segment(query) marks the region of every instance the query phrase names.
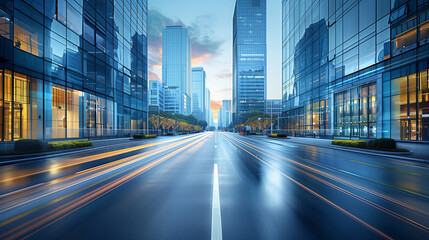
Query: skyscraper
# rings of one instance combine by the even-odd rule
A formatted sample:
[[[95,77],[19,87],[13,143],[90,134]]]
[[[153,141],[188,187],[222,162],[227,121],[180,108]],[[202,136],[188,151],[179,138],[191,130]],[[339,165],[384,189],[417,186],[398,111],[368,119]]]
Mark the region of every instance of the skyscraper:
[[[150,114],[157,113],[159,112],[157,111],[164,111],[164,88],[162,84],[159,81],[155,80],[150,80],[149,83],[149,108]]]
[[[288,129],[289,133],[301,136],[310,136],[371,139],[376,138],[392,138],[398,140],[429,140],[429,95],[428,80],[429,58],[429,1],[385,0],[367,0],[342,2],[325,0],[317,1],[283,0],[283,125],[283,129]]]
[[[187,30],[180,26],[168,26],[163,30],[162,37],[162,77],[164,85],[169,88],[177,88],[180,92],[180,102],[178,103],[179,107],[176,112],[171,112],[187,115],[191,114],[192,105],[191,100],[192,95],[191,68],[191,48]],[[165,103],[171,105],[175,103]],[[166,107],[166,111],[169,111]]]
[[[197,119],[206,121],[206,87],[205,89],[206,83],[206,74],[203,67],[193,67],[192,70],[192,113]]]
[[[213,110],[210,110],[210,116],[209,121],[210,119],[209,125],[210,127],[214,127],[215,125],[214,118],[214,114]]]
[[[231,104],[231,100],[223,100],[222,103],[222,108],[220,109],[219,122],[219,127],[226,128],[230,125],[232,119]]]
[[[266,86],[266,22],[266,0],[237,0],[236,3],[233,21],[233,116],[234,120],[238,123],[242,123],[241,115],[252,110],[257,110],[263,113],[265,112]]]
[[[22,139],[57,139],[94,138],[126,136],[146,130],[147,109],[147,0],[128,1],[126,5],[121,1],[67,1],[44,0],[46,1],[3,1],[0,5],[1,22],[0,43],[0,141],[12,141]]]
[[[210,116],[211,106],[211,102],[210,91],[207,87],[205,90],[206,94],[205,95],[205,105],[206,117],[205,119],[206,121],[209,125],[209,127],[211,122]]]
[[[164,110],[165,112],[174,113],[181,113],[182,102],[183,98],[182,99],[183,94],[180,90],[179,87],[165,87],[164,85]]]

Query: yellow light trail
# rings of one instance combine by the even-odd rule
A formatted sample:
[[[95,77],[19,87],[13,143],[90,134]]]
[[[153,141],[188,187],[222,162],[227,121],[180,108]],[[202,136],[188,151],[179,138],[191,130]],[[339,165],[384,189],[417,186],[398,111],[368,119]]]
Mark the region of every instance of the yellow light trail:
[[[44,228],[69,215],[110,192],[135,178],[150,169],[158,165],[181,152],[200,142],[212,134],[208,134],[170,153],[163,157],[119,178],[96,189],[76,199],[66,203],[42,215],[0,235],[0,238],[9,239],[14,239],[19,238],[26,234],[23,238],[24,239],[36,233]],[[8,224],[12,223],[8,219]],[[35,228],[39,228],[35,232]],[[13,219],[15,222],[17,219]]]
[[[201,136],[190,138],[179,142],[156,149],[140,154],[122,159],[93,168],[80,172],[80,173],[53,180],[38,187],[40,188],[66,181],[77,177],[83,175],[112,166],[116,166],[114,168],[108,169],[97,174],[84,179],[72,182],[62,187],[51,191],[45,194],[36,197],[32,197],[24,202],[16,203],[16,199],[22,199],[24,196],[16,194],[21,193],[23,191],[13,192],[13,193],[4,195],[3,198],[14,194],[14,197],[6,200],[12,203],[13,205],[0,210],[0,213],[4,212],[28,203],[39,199],[44,197],[77,185],[100,176],[142,160],[160,153],[173,149],[173,148],[193,140]],[[31,189],[25,189],[22,191],[32,190],[32,192],[26,192],[27,195],[31,195],[35,192],[39,192],[39,189],[29,188]],[[5,204],[4,200],[1,204]]]
[[[138,150],[171,142],[183,140],[181,139],[186,138],[192,138],[190,137],[182,137],[184,138],[173,139],[139,146],[118,150],[103,153],[85,157],[74,159],[67,162],[61,163],[56,163],[54,168],[48,167],[44,169],[28,173],[24,173],[18,176],[10,177],[4,179],[0,179],[0,183],[12,181],[19,179],[28,177],[43,173],[52,171],[53,169],[57,171],[61,169],[78,165],[110,157],[116,156],[122,154],[127,153]]]

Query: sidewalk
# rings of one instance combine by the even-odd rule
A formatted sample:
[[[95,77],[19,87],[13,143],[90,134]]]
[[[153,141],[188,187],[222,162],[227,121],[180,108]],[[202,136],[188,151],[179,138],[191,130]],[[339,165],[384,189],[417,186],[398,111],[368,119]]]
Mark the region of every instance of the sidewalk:
[[[408,149],[412,153],[395,153],[379,151],[375,151],[363,149],[344,147],[331,145],[331,140],[329,139],[308,138],[300,137],[290,137],[283,141],[320,147],[329,148],[348,151],[358,152],[366,154],[380,155],[389,156],[389,157],[419,161],[419,160],[423,160],[425,162],[429,162],[429,156],[428,152],[429,148],[429,144],[417,143],[406,143],[398,142],[397,144],[398,148]]]
[[[106,148],[110,146],[115,146],[125,144],[134,144],[142,140],[131,141],[128,137],[126,138],[114,138],[110,139],[92,140],[93,146],[91,147],[72,149],[57,151],[28,154],[12,155],[0,155],[0,166],[5,164],[23,162],[32,159],[32,160],[45,158],[46,157],[51,157],[68,155],[77,153],[82,152],[91,151],[95,149]]]

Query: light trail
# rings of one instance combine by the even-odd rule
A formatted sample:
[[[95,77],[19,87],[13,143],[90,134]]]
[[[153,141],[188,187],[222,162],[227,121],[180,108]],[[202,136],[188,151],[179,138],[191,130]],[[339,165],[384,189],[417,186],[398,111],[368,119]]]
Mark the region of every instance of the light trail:
[[[270,155],[275,155],[275,156],[298,165],[311,171],[324,176],[333,180],[349,186],[359,190],[361,190],[371,194],[375,196],[391,202],[400,206],[414,211],[424,215],[429,216],[429,212],[405,203],[383,194],[377,192],[359,185],[333,175],[314,168],[291,159],[275,153],[270,151]],[[429,198],[429,196],[425,195],[399,187],[389,184],[378,181],[353,174],[355,176],[370,181],[390,187],[412,194],[425,198]],[[318,166],[326,168],[332,168],[312,162],[310,159],[305,158],[295,155],[295,157],[305,160],[305,161]],[[266,151],[266,150],[246,142],[234,137],[230,137],[235,140],[254,147],[255,148]],[[335,170],[342,171],[336,168],[333,168]],[[350,174],[349,172],[341,171]]]
[[[161,148],[152,150],[144,153],[129,157],[99,166],[77,174],[68,176],[61,179],[55,179],[50,182],[44,183],[43,187],[47,187],[51,185],[56,184],[70,180],[89,173],[94,172],[101,169],[113,166],[111,169],[108,169],[91,176],[69,183],[62,187],[36,197],[33,196],[29,199],[23,202],[18,203],[14,200],[18,199],[22,199],[26,196],[14,196],[14,198],[7,199],[7,201],[12,203],[12,206],[6,207],[0,210],[0,213],[6,212],[25,204],[32,202],[52,194],[56,193],[85,182],[96,178],[132,164],[147,158],[161,153],[172,149],[178,146],[198,138],[197,136],[193,138],[187,139],[171,145],[165,146]],[[28,195],[42,191],[38,189],[31,188],[32,192],[25,193]],[[22,190],[18,190],[18,192],[13,192],[8,195],[19,193],[23,191],[31,189],[24,189]],[[0,204],[4,204],[6,202],[1,202]],[[1,228],[1,222],[0,225]]]
[[[336,177],[321,171],[300,163],[279,155],[272,152],[268,153],[261,148],[245,142],[235,138],[233,139],[242,143],[248,147],[271,158],[274,156],[285,159],[289,162],[302,167],[306,169],[317,173],[328,178],[352,187],[356,189],[361,190],[371,191],[371,193],[378,197],[385,198],[400,206],[408,208],[427,215],[424,211],[391,198],[383,195],[371,190],[366,189],[360,186],[347,181]],[[386,213],[400,220],[405,222],[426,232],[429,232],[429,227],[426,226],[395,212],[385,208],[364,198],[352,193],[324,180],[302,170],[292,166],[288,165],[286,166],[296,170],[328,186],[346,194],[377,209]],[[226,137],[231,141],[232,138]],[[261,151],[257,149],[263,150]]]
[[[135,178],[150,169],[160,164],[170,158],[185,150],[207,138],[211,134],[206,134],[198,139],[146,165],[111,182],[99,187],[80,197],[64,204],[38,217],[16,227],[0,235],[0,238],[5,239],[27,238],[35,233],[78,210],[101,197]]]
[[[174,139],[153,143],[124,149],[112,151],[80,158],[74,159],[70,161],[62,163],[57,163],[54,169],[50,166],[44,169],[28,173],[24,173],[18,176],[13,177],[9,177],[5,179],[0,179],[0,183],[3,183],[12,181],[32,176],[43,173],[49,172],[53,170],[59,170],[70,167],[94,161],[100,160],[105,158],[112,157],[122,154],[127,153],[138,150],[171,142],[183,140],[181,139],[186,138],[193,138],[191,137],[184,137],[182,138]]]
[[[310,153],[314,156],[315,156],[315,154],[324,156],[329,157],[333,157],[333,158],[345,160],[353,163],[365,165],[384,169],[392,171],[399,172],[416,176],[427,178],[429,178],[429,175],[413,172],[399,169],[395,168],[387,167],[379,165],[367,163],[359,161],[354,160],[349,158],[341,157],[337,155],[328,154],[311,150],[305,148],[299,150],[304,151]],[[264,141],[266,142],[279,145],[285,146],[287,145],[280,144],[270,141]],[[405,166],[410,167],[410,165],[407,165],[403,163],[398,163]],[[255,139],[248,139],[248,141],[253,141],[253,143]],[[419,167],[414,165],[411,167]],[[274,150],[276,149],[270,148]],[[428,168],[424,168],[422,169],[426,169]],[[381,159],[381,160],[385,161],[382,159]],[[312,159],[307,159],[310,160]]]
[[[291,181],[303,189],[336,209],[352,219],[357,222],[366,227],[380,236],[386,239],[392,240],[393,238],[384,233],[351,213],[329,200],[304,185],[293,178],[289,176],[270,164],[265,161],[244,148],[237,144],[228,138],[226,136],[225,139],[238,147],[253,157],[266,165],[277,172]]]

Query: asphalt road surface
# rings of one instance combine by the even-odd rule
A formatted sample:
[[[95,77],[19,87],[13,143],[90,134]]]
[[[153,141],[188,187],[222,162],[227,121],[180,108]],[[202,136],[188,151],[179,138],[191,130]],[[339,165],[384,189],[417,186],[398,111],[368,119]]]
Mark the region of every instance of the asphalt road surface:
[[[395,160],[390,158],[309,146],[258,136],[241,136],[231,133],[206,132],[200,134],[135,141],[89,151],[79,151],[62,156],[47,156],[43,159],[0,166],[0,239],[217,239],[429,239],[429,164]]]

